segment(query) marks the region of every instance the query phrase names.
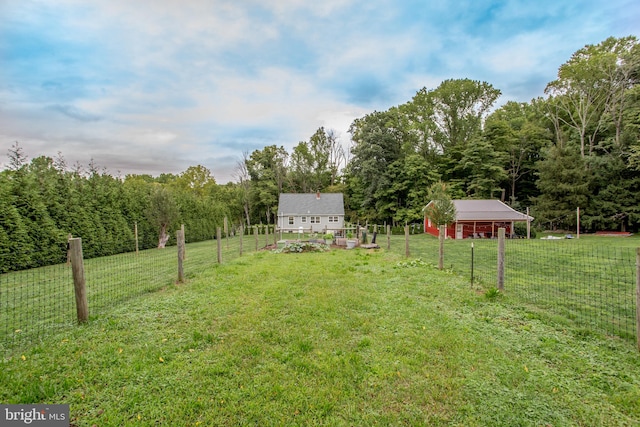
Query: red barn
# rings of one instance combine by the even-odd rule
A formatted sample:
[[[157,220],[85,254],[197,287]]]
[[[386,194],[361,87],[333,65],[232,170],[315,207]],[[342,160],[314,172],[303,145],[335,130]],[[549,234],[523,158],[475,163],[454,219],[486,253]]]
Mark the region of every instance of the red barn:
[[[456,219],[452,224],[448,224],[446,228],[446,237],[457,239],[470,238],[486,238],[497,237],[498,229],[505,228],[506,236],[513,235],[515,222],[529,222],[533,220],[531,216],[518,212],[502,202],[498,200],[452,200],[456,210]],[[431,222],[431,219],[425,216],[424,221],[424,231],[438,237],[439,231],[437,225]]]

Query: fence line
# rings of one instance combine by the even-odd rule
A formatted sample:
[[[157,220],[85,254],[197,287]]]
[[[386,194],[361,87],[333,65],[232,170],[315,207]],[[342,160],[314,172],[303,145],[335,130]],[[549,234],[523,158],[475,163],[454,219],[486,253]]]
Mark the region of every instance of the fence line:
[[[536,315],[548,317],[559,323],[587,331],[600,332],[639,342],[638,335],[636,297],[636,251],[637,241],[616,239],[595,242],[587,237],[579,239],[546,240],[506,239],[505,244],[504,277],[504,290],[509,297],[522,302]],[[471,281],[471,271],[473,267],[474,284],[486,290],[497,286],[498,239],[455,240],[451,239],[444,242],[444,267],[452,270]],[[429,235],[411,236],[411,255],[415,258],[421,258],[434,266],[438,265],[438,240]],[[399,236],[395,236],[392,250],[401,255],[403,246]],[[472,267],[472,244],[474,263]]]
[[[636,340],[635,297],[636,284],[635,271],[635,248],[583,244],[582,241],[514,241],[508,242],[506,266],[506,275],[508,275],[508,288],[513,295],[581,328],[598,331],[632,340]]]
[[[0,353],[35,342],[46,335],[69,327],[77,322],[72,267],[67,262],[67,249],[61,252],[58,264],[26,270],[0,274]],[[107,314],[121,302],[175,284],[178,278],[178,261],[177,246],[171,246],[164,249],[151,249],[129,252],[98,258],[84,259],[84,269],[89,318]],[[206,270],[216,265],[217,252],[215,240],[187,244],[186,255],[184,261],[184,276],[186,280],[196,277]],[[240,235],[229,239],[230,245],[223,245],[222,254],[224,260],[228,261],[240,256]],[[248,253],[253,236],[243,235],[243,252]],[[0,263],[5,261],[0,254]]]
[[[594,330],[628,339],[636,339],[638,331],[636,320],[637,313],[635,289],[636,253],[632,242],[617,241],[607,245],[589,243],[589,239],[552,241],[530,240],[506,240],[504,284],[506,294],[525,304],[536,315],[551,317],[555,321],[587,330]],[[0,274],[0,352],[30,342],[74,323],[76,310],[71,267],[66,264],[67,252],[60,252],[59,264],[10,273]],[[154,249],[84,260],[89,316],[104,315],[120,302],[174,284],[177,279],[177,248],[173,246],[162,250]],[[470,279],[473,268],[474,284],[486,289],[496,287],[497,240],[484,239],[480,240],[448,240],[444,242],[444,266]],[[188,280],[217,265],[217,241],[188,243],[184,266],[184,276]],[[438,265],[438,239],[418,233],[409,237],[410,255]],[[258,248],[257,235],[248,233],[230,239],[231,244],[220,245],[221,255],[225,262],[240,256],[240,241],[242,237],[244,252]],[[405,236],[390,236],[389,250],[402,254],[406,251]],[[473,242],[474,265],[471,264]]]

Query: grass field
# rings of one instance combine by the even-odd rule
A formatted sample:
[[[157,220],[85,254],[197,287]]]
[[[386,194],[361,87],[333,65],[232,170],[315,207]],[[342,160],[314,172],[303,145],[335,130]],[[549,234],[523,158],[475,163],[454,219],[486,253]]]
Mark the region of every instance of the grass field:
[[[505,291],[514,298],[538,308],[539,315],[548,316],[566,325],[618,336],[632,341],[636,340],[635,296],[636,290],[636,248],[640,246],[640,238],[602,237],[584,234],[581,239],[564,240],[506,240],[505,251]],[[493,239],[478,240],[446,240],[445,245],[445,267],[454,271],[471,283],[471,244],[474,244],[474,288],[488,290],[497,285],[497,240]],[[434,237],[422,235],[411,236],[410,252],[412,257],[418,257],[434,265],[438,264],[438,241]],[[404,245],[394,236],[391,249],[395,253],[404,254]]]
[[[509,292],[488,297],[480,289],[470,290],[469,281],[449,271],[438,271],[429,264],[384,249],[374,252],[359,250],[301,254],[252,253],[230,259],[221,265],[207,261],[189,274],[187,284],[163,284],[158,291],[144,293],[92,318],[87,325],[52,332],[36,344],[3,357],[0,378],[0,401],[7,403],[70,403],[73,424],[77,426],[166,425],[323,425],[596,426],[634,426],[640,424],[640,356],[633,342],[573,328],[540,314]],[[188,249],[187,259],[196,259],[198,250]]]
[[[74,289],[71,267],[67,264],[59,264],[0,275],[0,354],[8,347],[31,341],[47,334],[54,330],[67,328],[74,323],[76,316]],[[135,296],[154,291],[177,281],[177,248],[173,246],[162,249],[141,250],[137,256],[134,252],[105,257],[84,260],[84,266],[90,315],[99,315],[110,312],[114,306]],[[204,269],[217,261],[217,244],[215,240],[188,244],[187,258],[185,262],[187,278],[196,276]],[[240,238],[223,240],[221,246],[223,262],[240,256]],[[243,252],[255,251],[256,242],[254,236],[244,236]],[[262,246],[266,243],[262,234],[258,244]]]

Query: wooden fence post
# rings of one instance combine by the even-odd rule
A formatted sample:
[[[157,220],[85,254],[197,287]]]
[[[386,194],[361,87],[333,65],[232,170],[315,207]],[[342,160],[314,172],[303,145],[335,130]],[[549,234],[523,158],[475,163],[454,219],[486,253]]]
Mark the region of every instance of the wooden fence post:
[[[221,240],[221,228],[217,227],[216,237],[217,245],[217,260],[218,264],[222,264],[222,252],[221,245],[222,247]]]
[[[441,270],[444,268],[444,243],[446,230],[446,226],[444,225],[440,225],[439,228],[439,252],[438,269]]]
[[[242,256],[243,252],[243,247],[244,231],[244,227],[242,223],[240,226],[240,231],[239,252],[240,256]]]
[[[640,352],[640,247],[636,249],[636,318],[637,344],[638,349]]]
[[[229,247],[229,233],[228,220],[226,216],[224,218],[224,230],[226,242],[226,246],[228,250]]]
[[[265,226],[265,245],[266,247],[269,246],[269,226],[267,223]]]
[[[183,260],[186,260],[186,249],[185,238],[186,240],[185,227],[183,223],[181,226],[182,237],[183,245],[182,243]]]
[[[391,225],[386,225],[387,239],[387,249],[390,250],[391,246]]]
[[[580,207],[577,207],[576,214],[577,221],[576,238],[579,239],[580,237]]]
[[[254,225],[253,230],[255,242],[255,250],[257,253],[258,249],[259,243],[258,231],[258,227]]]
[[[407,258],[410,257],[409,238],[409,226],[405,224],[404,228],[405,238],[405,255]]]
[[[135,252],[137,256],[139,253],[139,246],[138,229],[137,222],[135,222],[134,225],[135,246]]]
[[[86,291],[86,283],[84,273],[82,245],[81,238],[71,238],[69,241],[69,247],[74,285],[77,313],[77,319],[80,324],[88,321],[88,305]]]
[[[504,271],[505,249],[505,228],[498,228],[498,248],[497,271],[497,287],[499,291],[504,291]]]
[[[185,243],[184,238],[184,229],[182,228],[176,231],[177,238],[178,262],[178,278],[177,283],[184,283],[184,271],[183,266],[185,251],[184,247]]]

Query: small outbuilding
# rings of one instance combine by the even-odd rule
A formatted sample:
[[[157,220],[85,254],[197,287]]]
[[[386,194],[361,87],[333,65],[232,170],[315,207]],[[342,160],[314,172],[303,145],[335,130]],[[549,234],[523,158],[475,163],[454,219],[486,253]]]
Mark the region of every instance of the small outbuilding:
[[[279,197],[277,225],[280,230],[285,231],[297,232],[300,228],[314,232],[319,232],[336,230],[340,230],[344,228],[344,217],[345,213],[343,197],[343,193],[318,193],[303,193],[299,194],[291,193],[282,193]]]
[[[533,217],[517,211],[507,205],[499,200],[452,200],[456,210],[456,217],[454,222],[446,226],[446,236],[453,239],[476,238],[488,238],[497,237],[498,228],[505,228],[505,232],[507,236],[514,236],[514,226],[516,222],[531,222]],[[425,214],[424,223],[424,231],[437,237],[439,234],[438,226],[432,222]],[[424,210],[426,213],[428,207],[432,202],[425,206]]]

